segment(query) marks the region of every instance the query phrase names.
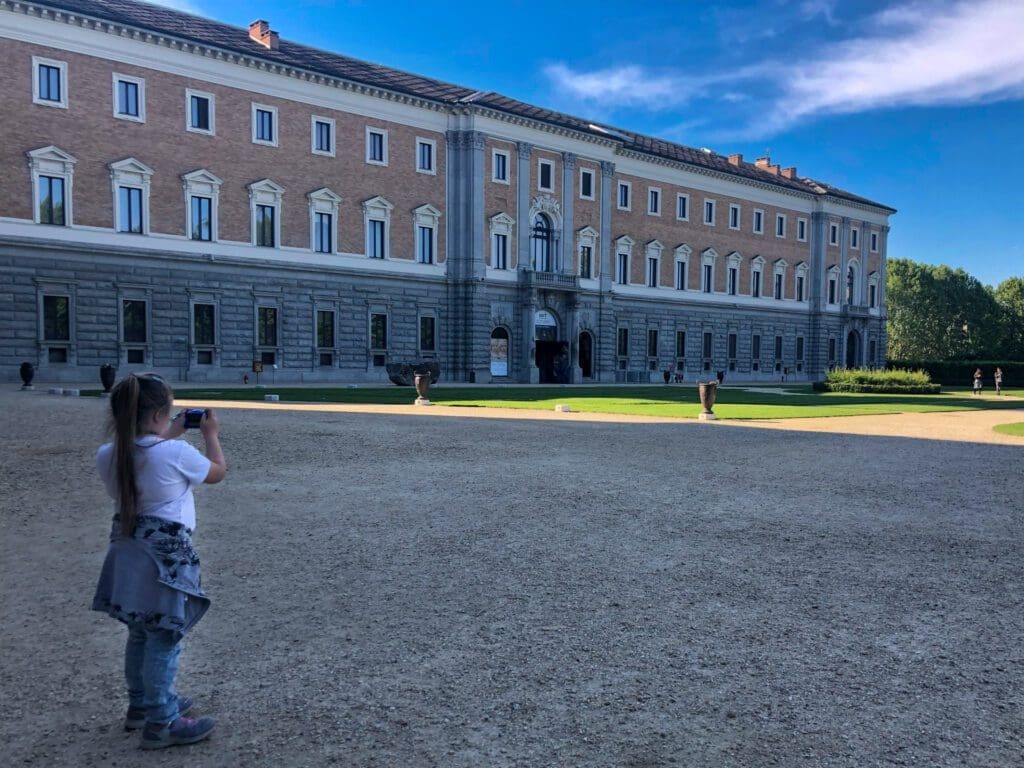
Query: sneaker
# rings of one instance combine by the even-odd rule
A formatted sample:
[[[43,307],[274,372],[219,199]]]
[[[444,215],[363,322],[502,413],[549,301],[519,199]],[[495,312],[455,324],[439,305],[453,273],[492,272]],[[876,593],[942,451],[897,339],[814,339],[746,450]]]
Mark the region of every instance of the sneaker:
[[[208,737],[215,727],[215,721],[211,718],[190,719],[184,717],[180,717],[168,724],[146,722],[142,732],[140,748],[145,749],[158,749],[178,745],[192,744]]]
[[[127,711],[124,724],[125,731],[128,731],[141,729],[146,723],[146,709],[143,707],[134,707],[130,706]],[[178,696],[178,716],[186,715],[192,708],[194,703],[191,698],[183,696]]]

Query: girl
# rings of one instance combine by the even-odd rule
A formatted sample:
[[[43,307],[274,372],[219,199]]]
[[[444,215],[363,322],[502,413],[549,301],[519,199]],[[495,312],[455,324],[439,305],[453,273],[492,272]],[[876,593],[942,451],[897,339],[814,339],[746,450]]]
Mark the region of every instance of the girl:
[[[191,543],[191,533],[195,526],[195,509],[192,488],[202,483],[218,483],[225,477],[226,465],[219,442],[219,423],[212,409],[205,412],[199,427],[205,440],[206,456],[179,438],[184,431],[184,412],[171,419],[172,389],[156,374],[129,375],[113,388],[110,396],[112,441],[99,447],[96,467],[116,505],[109,546],[92,606],[129,626],[124,665],[129,701],[125,730],[142,729],[141,748],[152,749],[195,742],[208,737],[215,724],[211,718],[191,719],[184,717],[194,702],[176,694],[174,682],[182,637],[204,614],[210,603],[201,586],[199,559]]]
[[[973,384],[973,394],[980,395],[982,390],[983,371],[978,367],[974,373]]]

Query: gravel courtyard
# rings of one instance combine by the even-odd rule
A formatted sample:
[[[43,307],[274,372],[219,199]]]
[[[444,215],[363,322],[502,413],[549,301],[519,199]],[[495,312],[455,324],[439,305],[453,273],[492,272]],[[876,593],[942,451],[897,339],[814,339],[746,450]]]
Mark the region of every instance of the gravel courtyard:
[[[0,516],[4,531],[0,573],[1,763],[12,766],[352,766],[697,767],[957,766],[1010,768],[1024,762],[1024,447],[1011,445],[737,427],[722,423],[634,423],[250,409],[220,411],[229,475],[224,484],[199,490],[196,541],[213,607],[186,641],[178,684],[219,727],[207,743],[141,754],[137,735],[123,732],[122,625],[88,609],[104,550],[111,509],[92,467],[107,402],[20,392],[11,386],[1,396]]]

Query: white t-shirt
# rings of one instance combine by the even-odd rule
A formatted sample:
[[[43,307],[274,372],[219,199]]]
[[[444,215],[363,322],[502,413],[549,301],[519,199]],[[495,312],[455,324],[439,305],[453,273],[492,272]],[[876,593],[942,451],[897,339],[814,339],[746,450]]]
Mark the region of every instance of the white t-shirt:
[[[145,435],[136,439],[137,448],[135,452],[136,485],[139,491],[138,514],[154,516],[183,524],[191,530],[197,526],[192,488],[203,483],[210,470],[211,462],[189,443],[176,439],[164,440],[155,435]],[[105,483],[108,494],[116,501],[118,497],[114,443],[106,443],[98,449],[96,460],[98,473]]]

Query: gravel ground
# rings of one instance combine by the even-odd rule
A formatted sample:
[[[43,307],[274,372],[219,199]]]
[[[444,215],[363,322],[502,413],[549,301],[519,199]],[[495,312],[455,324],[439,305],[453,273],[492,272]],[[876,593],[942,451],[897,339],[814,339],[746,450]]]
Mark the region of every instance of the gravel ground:
[[[15,391],[2,392],[0,507],[4,529],[0,590],[4,766],[445,766],[729,767],[1018,766],[1024,763],[1024,451],[1019,446],[683,423],[626,423],[241,409],[221,413],[229,479],[197,493],[200,523],[195,538],[214,606],[186,641],[178,684],[219,727],[207,743],[141,754],[136,735],[123,732],[122,626],[88,608],[104,551],[110,506],[91,468],[106,402]]]

